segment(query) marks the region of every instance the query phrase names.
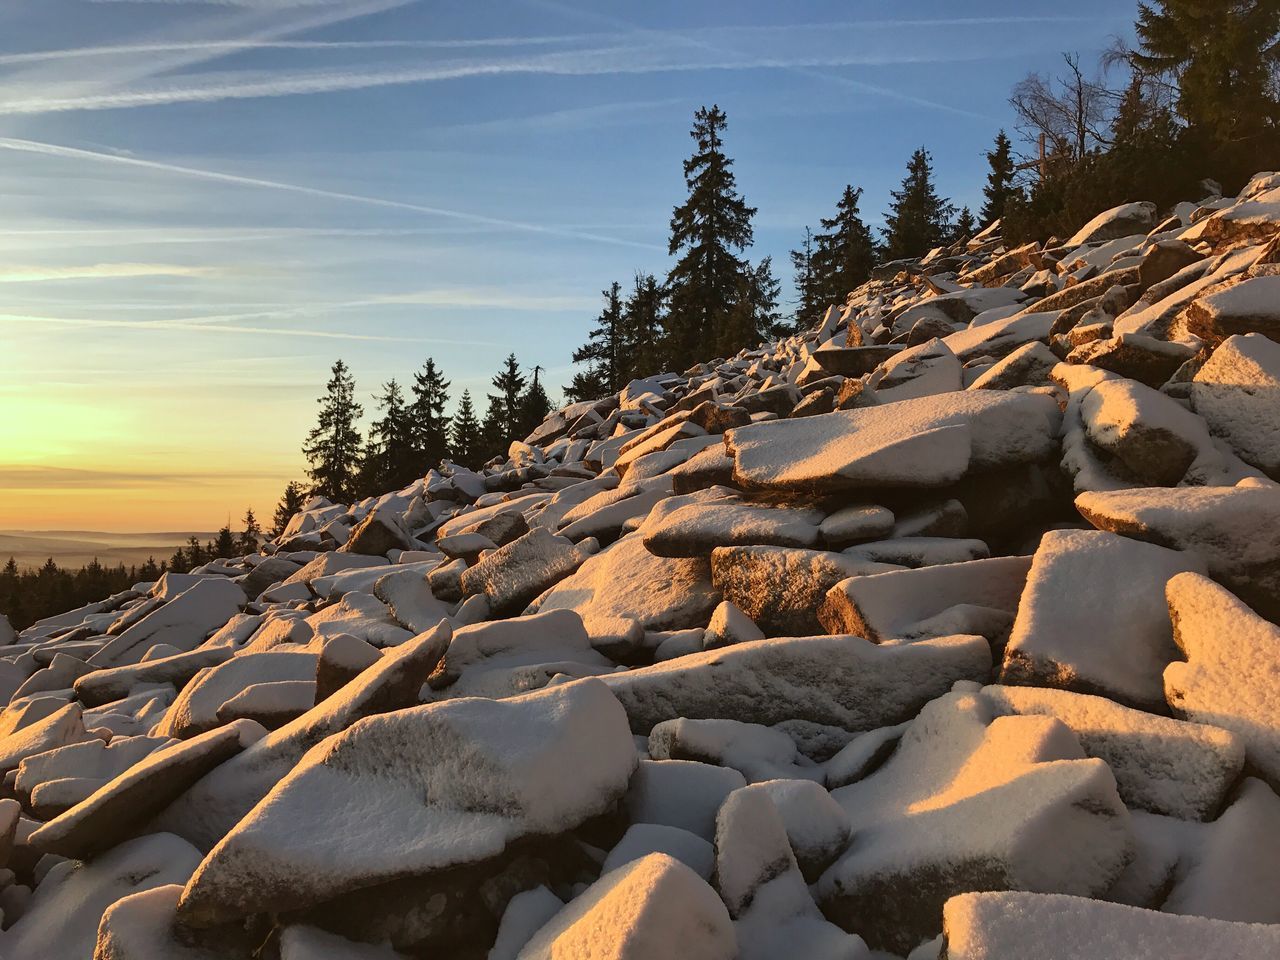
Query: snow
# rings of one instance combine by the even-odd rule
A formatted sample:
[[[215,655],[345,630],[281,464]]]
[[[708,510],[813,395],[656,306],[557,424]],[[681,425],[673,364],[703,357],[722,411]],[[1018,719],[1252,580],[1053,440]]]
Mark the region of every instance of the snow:
[[[733,430],[726,434],[726,445],[735,459],[734,479],[750,489],[831,490],[883,485],[930,487],[951,485],[971,469],[985,469],[1039,460],[1050,451],[1059,416],[1056,405],[1050,398],[989,391],[963,391],[790,421],[765,422]]]
[[[93,735],[85,732],[80,705],[73,703],[67,703],[42,718],[30,723],[0,740],[0,771],[14,770],[26,758],[63,746],[95,739]]]
[[[388,946],[357,943],[312,926],[293,924],[283,928],[280,938],[280,960],[397,960],[403,956]]]
[[[743,502],[732,489],[717,486],[691,494],[669,498],[651,510],[639,531],[646,549],[657,556],[672,557],[709,556],[715,548],[725,546],[772,545],[786,547],[811,548],[819,543],[818,525],[824,517],[821,513],[811,509],[772,506]]]
[[[742,774],[748,782],[805,776],[795,743],[790,736],[776,728],[730,720],[676,718],[655,725],[648,736],[648,754],[655,760],[694,760],[733,768]],[[815,779],[820,776],[816,767],[808,767],[808,774]]]
[[[1280,926],[1234,923],[1197,917],[1178,917],[1153,911],[1070,896],[1033,893],[987,892],[961,895],[947,902],[945,916],[947,960],[1004,960],[1033,957],[1037,960],[1097,960],[1101,957],[1123,957],[1128,960],[1257,960],[1280,953]]]
[[[318,655],[307,650],[277,649],[262,653],[245,653],[224,662],[196,676],[176,699],[155,731],[158,736],[188,738],[219,727],[218,709],[252,684],[294,680],[315,680]]]
[[[1245,336],[1232,336],[1217,348],[1210,359],[1196,374],[1191,389],[1192,403],[1214,434],[1225,439],[1242,459],[1259,468],[1273,478],[1280,477],[1280,362],[1280,343],[1254,332]],[[1280,277],[1258,278],[1273,280],[1280,284]]]
[[[985,679],[990,667],[990,648],[981,637],[948,637],[907,644],[874,644],[855,636],[824,636],[820,637],[768,639],[692,655],[604,678],[604,682],[620,697],[635,732],[647,733],[658,723],[671,717],[731,719],[768,725],[797,716],[853,731],[867,730],[906,720],[929,700],[947,690],[958,679]]]
[[[746,614],[729,601],[722,601],[715,609],[704,634],[703,645],[705,649],[714,649],[725,646],[764,639],[765,634]]]
[[[275,681],[251,684],[222,704],[217,711],[217,717],[220,723],[231,723],[241,719],[250,719],[270,728],[275,728],[307,711],[316,703],[317,683],[312,679]]]
[[[988,559],[991,551],[982,540],[944,537],[912,536],[903,536],[857,545],[844,551],[846,556],[864,559],[870,562],[913,568]]]
[[[668,960],[677,956],[684,960],[736,960],[738,953],[737,937],[724,906],[712,888],[689,868],[669,857],[657,852],[607,873],[542,927],[519,954],[517,960],[553,960],[564,957],[589,957],[604,960]]]
[[[608,689],[597,680],[588,679],[505,700],[462,699],[367,717],[314,747],[208,855],[184,893],[179,912],[185,922],[205,926],[265,911],[282,911],[318,903],[377,882],[487,860],[520,838],[560,833],[609,808],[623,793],[637,761],[624,713]],[[322,846],[314,842],[319,831],[327,838]]]
[[[1219,726],[1237,733],[1245,743],[1247,763],[1273,782],[1280,782],[1280,628],[1256,615],[1230,593],[1200,574],[1184,573],[1170,580],[1166,589],[1176,645],[1187,661],[1174,661],[1164,670],[1164,691],[1173,713],[1194,721]]]
[[[991,685],[983,688],[982,693],[1001,715],[1051,715],[1072,729],[1086,754],[1106,761],[1116,778],[1119,794],[1128,806],[1183,819],[1206,819],[1218,809],[1242,770],[1244,759],[1243,745],[1236,735],[1218,727],[1175,720],[1126,707],[1102,697],[1044,688]]]
[[[512,897],[503,913],[494,945],[489,952],[487,960],[516,960],[517,955],[534,934],[564,907],[564,902],[543,885],[529,890],[525,890]],[[604,873],[611,868],[606,867]]]
[[[651,760],[641,759],[630,784],[626,798],[627,815],[634,823],[655,824],[685,830],[708,841],[713,839],[716,814],[724,800],[730,793],[746,784],[744,777],[734,769],[688,760]]]
[[[619,867],[653,853],[662,853],[684,864],[705,880],[709,880],[713,874],[715,856],[712,843],[687,829],[663,824],[638,822],[631,825],[617,844],[608,854],[601,869],[602,874],[610,872]]]
[[[852,633],[874,641],[945,636],[931,628],[930,621],[951,610],[964,613],[959,625],[980,626],[1010,622],[1031,565],[1030,557],[1000,557],[854,577],[844,580],[830,590],[819,614],[829,631]]]
[[[802,779],[773,779],[749,785],[745,790],[762,792],[770,798],[780,817],[791,849],[806,881],[815,882],[823,870],[843,852],[849,841],[850,822],[843,809],[819,783]]]
[[[183,945],[176,939],[173,929],[173,917],[182,888],[180,884],[170,884],[126,896],[112,904],[104,913],[98,931],[94,960],[214,960],[223,960],[225,953],[217,949]]]
[[[1142,483],[1154,486],[1173,486],[1180,480],[1202,452],[1212,449],[1208,429],[1203,420],[1160,392],[1133,381],[1119,380],[1100,382],[1082,399],[1080,410],[1087,436],[1100,449],[1119,459],[1133,476]]]
[[[328,638],[340,634],[354,635],[377,647],[389,647],[398,645],[413,637],[412,632],[403,628],[395,622],[387,605],[370,594],[354,591],[344,594],[340,600],[307,617],[306,622],[317,636]]]
[[[1117,794],[1113,774],[1101,760],[1085,759],[1075,736],[1059,721],[1046,717],[995,716],[980,694],[955,693],[930,703],[910,725],[894,755],[875,774],[832,793],[850,817],[853,845],[822,877],[817,887],[824,913],[875,946],[902,954],[942,929],[942,906],[949,897],[972,889],[1026,889],[1094,896],[1103,893],[1119,875],[1133,851],[1128,815]],[[900,898],[896,891],[912,890],[911,897]]]
[[[535,529],[487,555],[474,566],[461,573],[460,584],[464,596],[484,594],[487,598],[495,616],[508,616],[520,613],[537,596],[573,572],[595,552],[597,544],[591,539],[577,545],[542,528]]]
[[[1133,227],[1140,227],[1148,231],[1156,226],[1157,207],[1154,203],[1143,201],[1124,204],[1100,213],[1081,228],[1063,245],[1069,248],[1074,248],[1093,243],[1102,243],[1133,232]]]
[[[138,662],[152,645],[163,643],[185,651],[193,649],[211,633],[244,607],[248,599],[238,585],[222,578],[206,578],[199,581],[113,638],[88,660],[94,667],[113,667]]]
[[[999,675],[1001,682],[1055,687],[1105,695],[1123,704],[1160,712],[1164,706],[1161,671],[1177,654],[1164,601],[1165,584],[1179,573],[1204,571],[1206,562],[1198,555],[1174,551],[1099,531],[1057,530],[1045,533],[1032,562]]]
[[[889,534],[895,523],[895,515],[884,507],[873,505],[854,505],[839,509],[822,520],[819,529],[824,545],[830,550],[840,550],[861,542],[879,539]]]

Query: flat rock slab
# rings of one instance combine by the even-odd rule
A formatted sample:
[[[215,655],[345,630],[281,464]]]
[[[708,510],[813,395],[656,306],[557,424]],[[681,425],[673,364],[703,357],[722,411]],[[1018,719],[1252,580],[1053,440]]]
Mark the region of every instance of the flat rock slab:
[[[621,706],[602,682],[588,679],[505,700],[465,699],[411,708],[361,720],[315,747],[210,854],[187,886],[179,908],[180,922],[203,927],[251,915],[310,907],[379,883],[489,860],[520,838],[559,834],[604,811],[622,796],[638,759]]]
[[[762,640],[692,655],[607,677],[603,681],[619,696],[635,732],[646,735],[658,722],[679,717],[731,719],[767,725],[798,718],[857,732],[897,723],[914,715],[924,703],[948,690],[957,679],[985,679],[991,663],[988,642],[976,636],[938,638],[909,644],[887,643],[878,646],[855,635]]]
[[[1099,529],[1178,550],[1193,551],[1206,559],[1209,573],[1266,618],[1280,620],[1280,487],[1254,486],[1176,488],[1148,488],[1120,491],[1083,493],[1076,498],[1076,507],[1085,518]]]
[[[1035,893],[987,892],[960,895],[947,902],[944,915],[945,950],[948,960],[1008,960],[1033,957],[1037,960],[1098,960],[1103,957],[1123,957],[1129,960],[1249,960],[1280,954],[1280,925],[1238,923],[1195,917],[1186,917],[1072,896]]]
[[[844,411],[792,421],[762,422],[728,432],[725,444],[735,459],[734,480],[745,489],[796,491],[830,491],[868,487],[946,487],[971,471],[1042,460],[1057,448],[1056,433],[1060,417],[1057,404],[1049,397],[991,391],[963,391],[873,407]]]
[[[1214,434],[1226,440],[1241,459],[1258,468],[1274,479],[1280,479],[1280,344],[1259,334],[1233,336],[1218,347],[1208,361],[1196,374],[1191,387],[1191,399],[1197,413],[1205,419]],[[1280,315],[1280,300],[1276,300],[1275,308]],[[1280,291],[1280,277],[1275,277],[1276,285]]]
[[[1038,716],[996,716],[980,694],[954,693],[930,703],[910,725],[887,764],[868,777],[832,793],[850,817],[852,845],[818,882],[819,902],[826,916],[865,939],[871,947],[902,955],[943,929],[943,906],[950,896],[976,889],[1033,889],[1093,896],[1104,894],[1133,857],[1128,813],[1117,794],[1114,778],[1104,761],[1085,758],[1074,735],[1057,719]]]
[[[112,780],[85,800],[39,828],[30,837],[28,842],[42,851],[83,861],[127,838],[206,773],[259,739],[265,732],[260,725],[248,720],[240,720],[223,727],[154,752]]]
[[[1033,560],[1001,668],[1000,682],[1054,687],[1104,696],[1133,707],[1164,712],[1163,669],[1178,655],[1164,600],[1165,583],[1183,571],[1204,572],[1206,562],[1197,554],[1179,552],[1099,531],[1056,530],[1045,533]]]
[[[541,527],[488,554],[474,566],[461,573],[460,584],[464,596],[485,594],[495,616],[507,616],[520,612],[540,594],[572,573],[593,553],[587,545],[578,545]]]
[[[1168,607],[1177,648],[1187,658],[1170,664],[1164,671],[1164,689],[1174,715],[1228,729],[1238,734],[1244,742],[1248,764],[1273,784],[1280,783],[1280,627],[1258,617],[1233,595],[1204,576],[1188,573],[1173,578],[1167,585]]]
[[[824,516],[817,510],[745,502],[732,490],[720,486],[693,494],[670,498],[654,507],[639,530],[646,549],[657,556],[672,557],[707,557],[718,547],[764,545],[803,548],[815,547],[819,541],[818,525]]]
[[[89,662],[96,667],[113,667],[139,662],[152,646],[163,643],[184,652],[195,648],[210,634],[242,609],[248,600],[244,592],[237,584],[223,578],[216,577],[202,579],[116,636],[90,658]]]

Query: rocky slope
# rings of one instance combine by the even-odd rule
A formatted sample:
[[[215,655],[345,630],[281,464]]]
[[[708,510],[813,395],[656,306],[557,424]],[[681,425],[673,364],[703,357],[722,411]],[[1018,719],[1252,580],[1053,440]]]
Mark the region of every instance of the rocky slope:
[[[448,467],[398,492],[350,506],[312,500],[265,552],[163,579],[1,637],[1,954],[8,960],[201,960],[205,958],[708,958],[1251,958],[1280,955],[1280,270],[1280,174],[1260,174],[1238,198],[1211,197],[1164,214],[1141,202],[1104,213],[1065,243],[1009,249],[994,230],[916,262],[889,264],[814,330],[755,352],[631,384],[618,396],[561,410],[482,474]]]

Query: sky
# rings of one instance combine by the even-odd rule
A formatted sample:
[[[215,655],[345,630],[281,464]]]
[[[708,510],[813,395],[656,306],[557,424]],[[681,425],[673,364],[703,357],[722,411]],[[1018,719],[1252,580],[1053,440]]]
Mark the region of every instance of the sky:
[[[726,139],[741,192],[757,210],[752,260],[771,255],[791,297],[788,251],[832,209],[846,183],[862,187],[865,218],[876,225],[913,149],[930,149],[941,193],[978,210],[992,137],[1013,122],[1007,93],[1028,71],[1051,69],[1061,50],[1093,61],[1114,36],[1130,37],[1136,4],[1127,0],[915,0],[830,0],[826,2],[545,0],[5,0],[0,18],[0,529],[212,530],[251,508],[268,518],[286,482],[305,476],[300,446],[335,358],[350,365],[369,419],[373,394],[391,376],[406,384],[428,355],[483,408],[489,379],[512,350],[526,369],[538,364],[555,401],[610,281],[628,283],[636,270],[665,273],[670,212],[686,195],[681,169],[694,110],[717,102],[730,118]]]

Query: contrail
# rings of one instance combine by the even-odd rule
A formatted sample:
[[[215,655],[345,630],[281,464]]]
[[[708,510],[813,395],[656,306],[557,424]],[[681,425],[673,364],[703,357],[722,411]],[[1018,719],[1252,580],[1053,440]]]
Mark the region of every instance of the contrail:
[[[216,182],[275,190],[309,196],[419,213],[524,232],[651,250],[665,251],[665,247],[580,231],[570,230],[371,196],[330,190],[271,180],[241,176],[203,169],[23,139],[0,137],[0,149],[74,159],[91,160],[190,177]]]

